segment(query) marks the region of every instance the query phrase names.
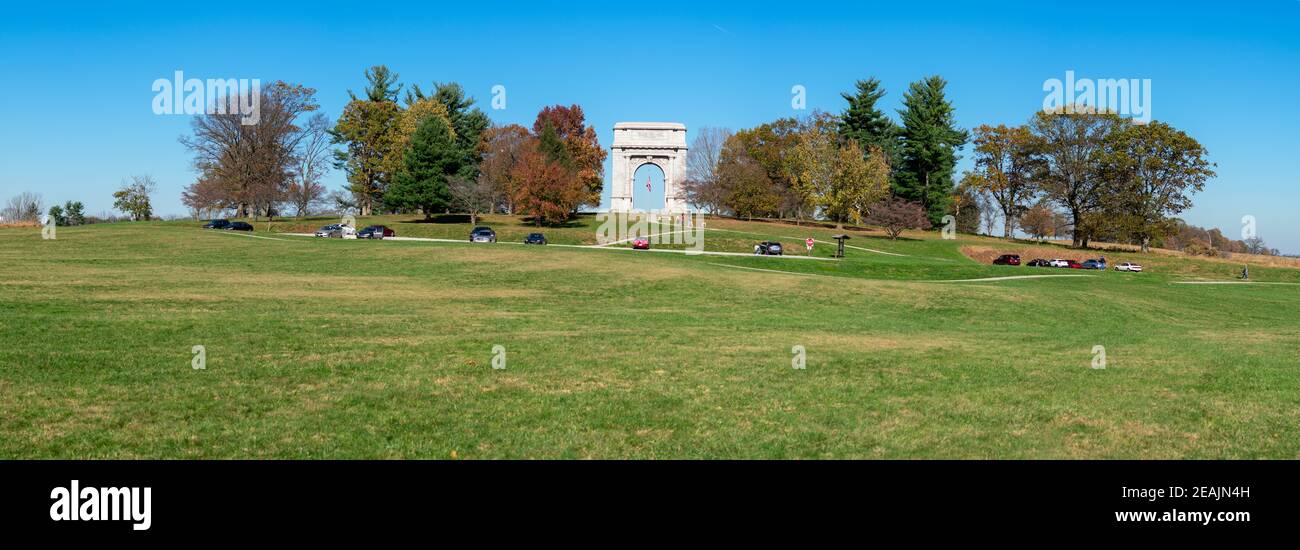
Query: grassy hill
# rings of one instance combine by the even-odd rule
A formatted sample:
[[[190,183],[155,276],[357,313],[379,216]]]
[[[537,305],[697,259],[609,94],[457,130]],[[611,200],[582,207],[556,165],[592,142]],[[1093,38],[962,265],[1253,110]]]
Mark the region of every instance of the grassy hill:
[[[1252,266],[1252,279],[1272,284],[1180,284],[1189,281],[1231,281],[1241,265],[1161,254],[1106,252],[1108,260],[1143,262],[1148,273],[1089,272],[983,265],[968,257],[1005,250],[1083,259],[1097,254],[972,236],[946,241],[929,232],[890,242],[877,232],[853,231],[847,259],[825,261],[508,244],[536,229],[518,218],[488,217],[503,241],[495,246],[437,242],[326,240],[295,236],[334,219],[258,222],[253,236],[201,230],[188,221],[59,228],[57,240],[43,241],[37,228],[1,228],[0,329],[0,458],[248,457],[833,458],[1216,458],[1300,458],[1300,269]],[[829,239],[835,229],[710,219],[706,250],[747,253],[756,240],[778,239],[802,255],[801,238]],[[360,223],[387,223],[403,236],[465,239],[469,220],[378,217]],[[595,219],[582,218],[567,227],[542,229],[554,244],[594,244]],[[806,370],[791,369],[792,346],[806,349]],[[206,348],[206,369],[191,369],[192,347]],[[506,369],[493,370],[494,345],[505,347]],[[1097,345],[1106,347],[1106,369],[1091,369]],[[950,282],[1023,275],[1091,276]],[[833,246],[819,243],[811,255],[827,258]]]

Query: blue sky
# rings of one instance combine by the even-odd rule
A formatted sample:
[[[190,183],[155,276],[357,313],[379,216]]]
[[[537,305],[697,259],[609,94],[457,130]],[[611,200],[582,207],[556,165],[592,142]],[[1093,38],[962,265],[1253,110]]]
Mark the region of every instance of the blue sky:
[[[93,215],[111,209],[111,193],[128,175],[148,173],[158,179],[157,212],[183,215],[178,195],[193,179],[189,155],[176,139],[189,131],[187,117],[153,115],[151,83],[180,69],[193,78],[260,78],[264,84],[279,79],[315,87],[324,112],[336,116],[352,90],[361,91],[365,67],[382,63],[399,72],[403,83],[461,82],[496,122],[530,124],[541,106],[579,103],[607,147],[615,122],[650,120],[739,129],[791,114],[791,86],[806,87],[808,108],[839,112],[855,80],[875,75],[890,91],[883,104],[893,111],[908,83],[934,73],[946,78],[961,126],[1024,122],[1044,102],[1043,82],[1072,70],[1081,78],[1151,78],[1153,116],[1188,132],[1207,147],[1219,173],[1184,216],[1194,224],[1218,227],[1235,239],[1244,215],[1255,216],[1261,238],[1286,252],[1300,253],[1300,218],[1291,212],[1300,201],[1300,110],[1294,97],[1300,87],[1300,1],[1261,0],[1244,2],[937,2],[545,3],[369,4],[316,2],[297,7],[266,3],[23,5],[9,6],[0,22],[0,100],[5,112],[0,138],[0,199],[25,190],[40,192],[48,203],[81,199]],[[643,173],[638,178],[638,206],[657,207],[663,185],[645,195]],[[489,110],[492,85],[506,86],[507,109]],[[331,188],[343,186],[345,176],[333,172],[326,181]]]

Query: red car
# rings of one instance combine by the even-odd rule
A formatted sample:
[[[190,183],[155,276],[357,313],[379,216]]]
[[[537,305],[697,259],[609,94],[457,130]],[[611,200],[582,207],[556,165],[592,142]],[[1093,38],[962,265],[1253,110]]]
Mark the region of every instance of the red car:
[[[1017,266],[1021,265],[1021,260],[1018,255],[1010,254],[1005,254],[1000,256],[993,261],[993,265],[1002,265]]]
[[[648,239],[644,238],[638,238],[632,241],[632,249],[637,250],[647,250],[651,247]]]
[[[1084,269],[1084,266],[1080,263],[1074,260],[1067,260],[1068,264],[1068,268],[1075,269]]]

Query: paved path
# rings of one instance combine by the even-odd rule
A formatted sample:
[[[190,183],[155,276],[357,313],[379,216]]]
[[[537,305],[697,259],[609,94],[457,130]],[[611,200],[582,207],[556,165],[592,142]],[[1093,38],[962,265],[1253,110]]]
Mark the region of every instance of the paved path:
[[[1207,285],[1300,285],[1300,283],[1288,282],[1247,281],[1175,281],[1171,284]]]
[[[675,254],[721,256],[759,257],[772,259],[834,261],[833,258],[812,257],[804,256],[769,256],[755,255],[751,253],[711,251],[692,251],[677,249],[662,249],[636,250],[626,247],[614,247],[598,245],[580,245],[548,244],[549,247],[636,252],[670,253]],[[416,237],[387,237],[383,240],[419,242],[432,242],[466,244],[474,244],[465,239],[421,238]],[[525,245],[521,242],[499,241],[494,244],[518,245]],[[298,233],[284,233],[290,235],[301,237],[314,237],[314,234]]]

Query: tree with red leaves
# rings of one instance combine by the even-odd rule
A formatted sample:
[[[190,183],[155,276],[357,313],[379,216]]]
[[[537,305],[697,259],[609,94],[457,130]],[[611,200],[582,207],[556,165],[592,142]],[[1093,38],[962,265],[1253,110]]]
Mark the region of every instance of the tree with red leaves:
[[[533,127],[534,135],[541,137],[547,126],[551,126],[559,139],[564,143],[567,159],[563,161],[574,176],[583,186],[584,192],[580,202],[574,206],[588,205],[596,206],[600,204],[603,187],[603,164],[608,153],[599,145],[595,128],[585,124],[585,116],[581,107],[575,104],[567,107],[560,105],[544,107],[538,114]]]
[[[539,138],[531,138],[513,169],[512,181],[516,184],[514,197],[515,203],[521,213],[531,215],[536,225],[551,224],[565,220],[586,198],[587,188],[567,166],[550,158],[540,145]]]
[[[926,230],[932,226],[924,208],[918,203],[891,196],[873,206],[864,221],[868,224],[882,227],[893,241],[905,230],[912,229]]]

